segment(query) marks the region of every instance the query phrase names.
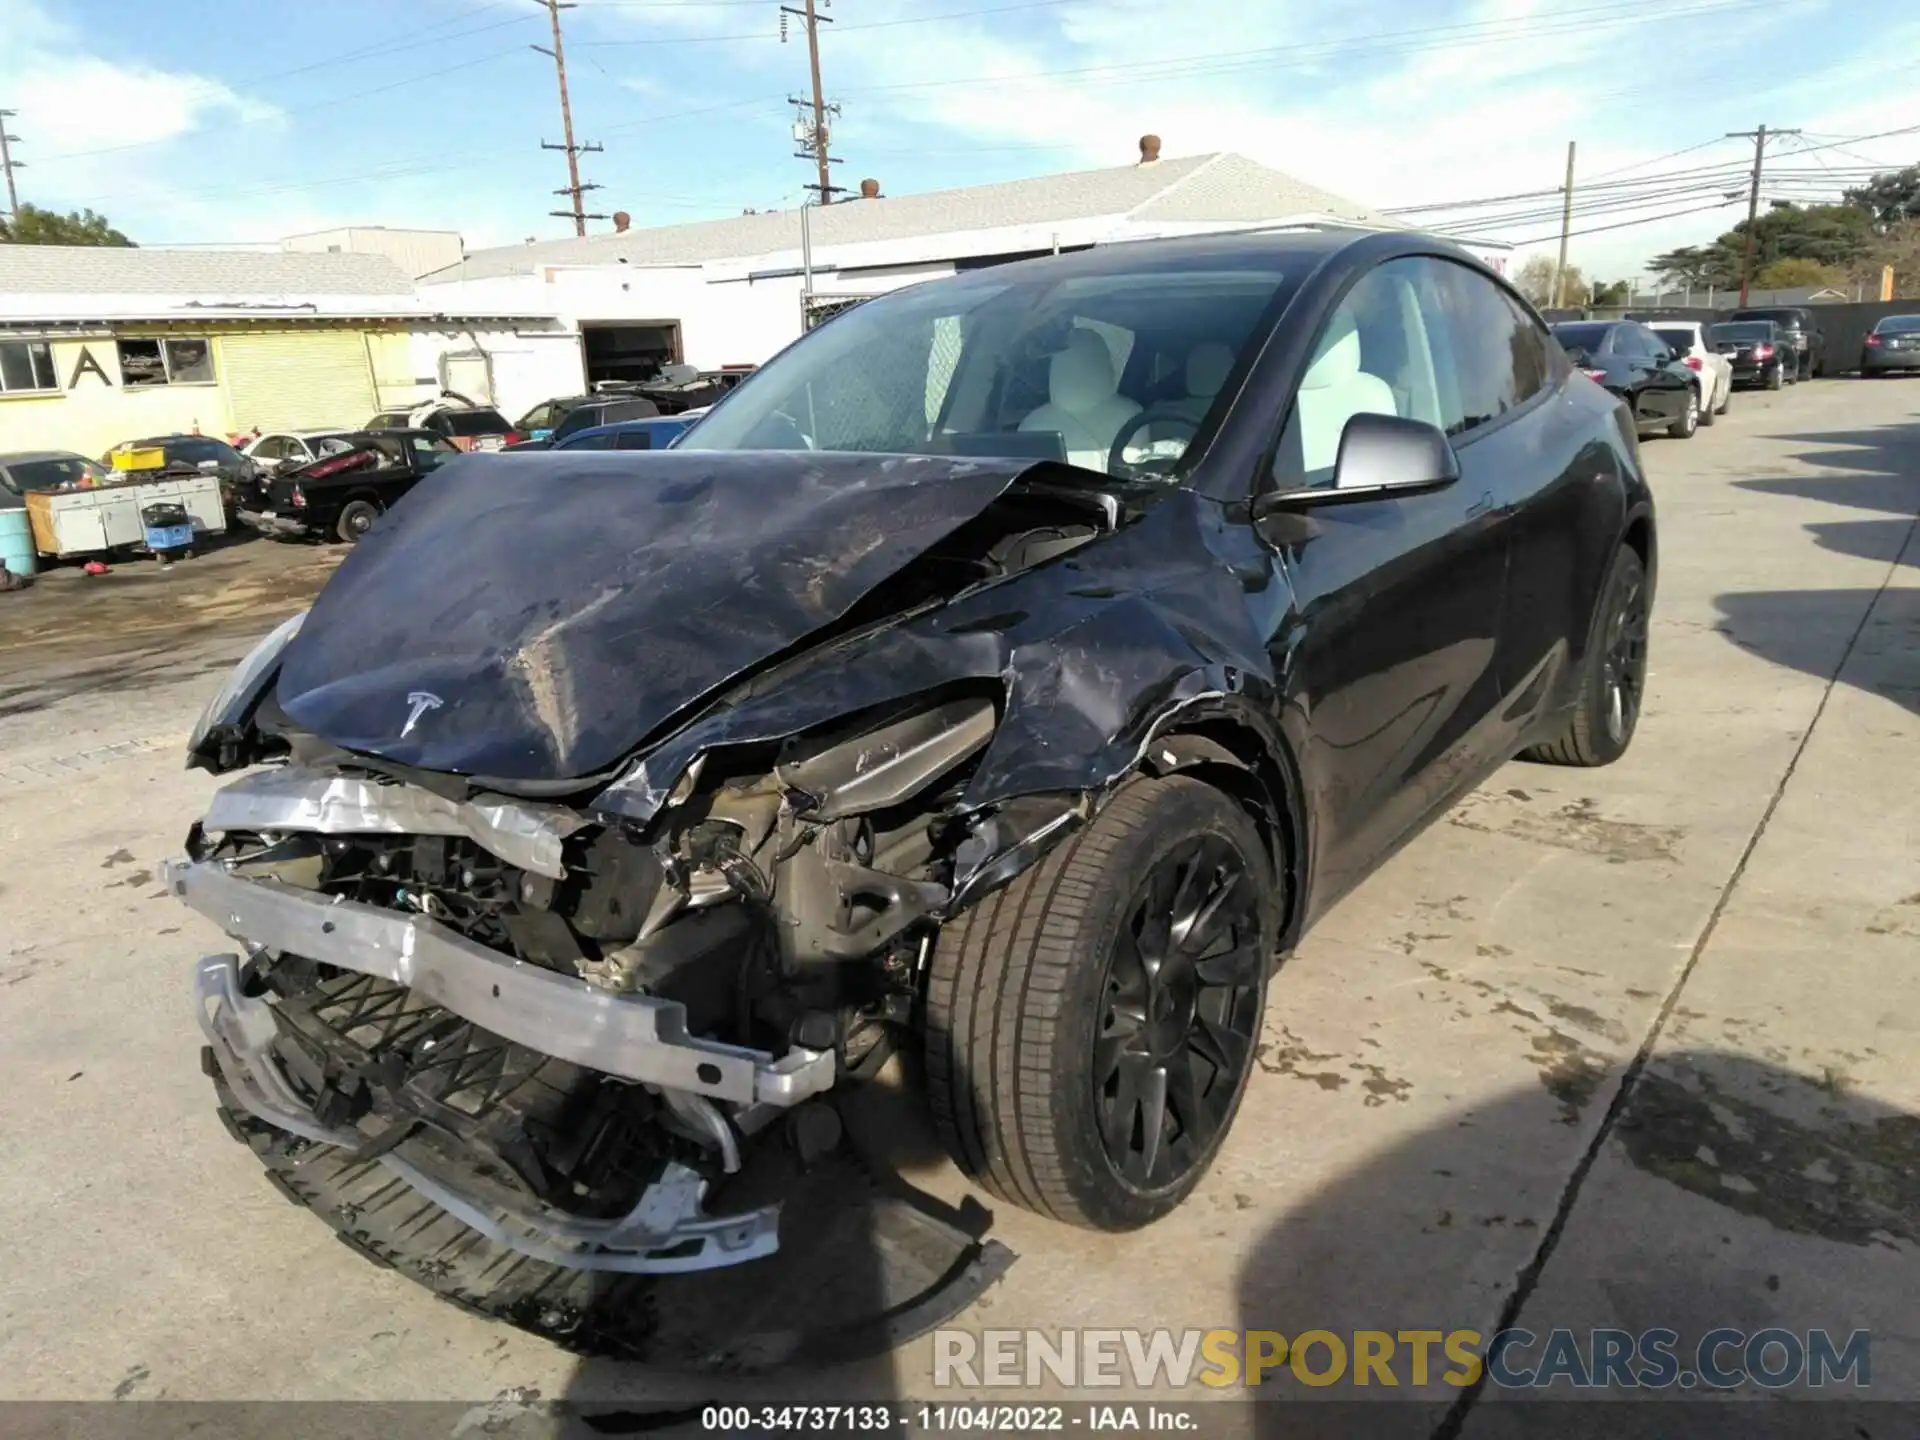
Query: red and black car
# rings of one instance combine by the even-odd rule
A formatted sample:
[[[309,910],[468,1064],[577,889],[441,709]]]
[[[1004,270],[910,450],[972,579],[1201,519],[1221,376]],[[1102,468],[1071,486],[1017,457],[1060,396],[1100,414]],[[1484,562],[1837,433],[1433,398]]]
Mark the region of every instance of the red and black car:
[[[419,429],[364,431],[339,437],[350,447],[303,465],[259,477],[256,496],[240,507],[239,520],[262,533],[284,538],[305,537],[357,542],[393,503],[444,461],[462,453],[453,441],[433,431]]]

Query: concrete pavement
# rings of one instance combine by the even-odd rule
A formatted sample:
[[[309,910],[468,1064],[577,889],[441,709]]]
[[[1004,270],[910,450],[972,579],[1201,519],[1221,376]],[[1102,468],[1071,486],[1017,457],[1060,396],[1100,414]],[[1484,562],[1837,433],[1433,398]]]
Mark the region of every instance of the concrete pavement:
[[[1910,546],[1920,479],[1920,385],[1834,381],[1736,399],[1731,414],[1690,442],[1646,442],[1661,509],[1662,561],[1649,706],[1632,753],[1604,772],[1512,765],[1340,905],[1275,981],[1260,1068],[1221,1161],[1189,1205],[1149,1233],[1089,1236],[1002,1208],[994,1232],[1024,1258],[959,1326],[1491,1330],[1503,1314],[1529,1324],[1872,1326],[1877,1390],[1920,1386],[1912,1317],[1919,1098],[1912,1075],[1920,856],[1911,776],[1920,748],[1920,607]],[[354,1256],[274,1194],[213,1118],[184,995],[187,966],[218,939],[150,882],[213,784],[180,771],[178,744],[233,645],[213,643],[189,677],[164,672],[118,698],[80,687],[21,717],[0,758],[0,1154],[28,1159],[0,1169],[0,1396],[476,1398],[516,1389],[589,1400],[708,1396],[710,1387],[571,1358],[518,1332],[474,1320]],[[933,1346],[925,1339],[878,1363],[770,1385],[731,1384],[730,1395],[930,1395]],[[957,1177],[924,1149],[909,1176],[939,1194],[961,1194]]]

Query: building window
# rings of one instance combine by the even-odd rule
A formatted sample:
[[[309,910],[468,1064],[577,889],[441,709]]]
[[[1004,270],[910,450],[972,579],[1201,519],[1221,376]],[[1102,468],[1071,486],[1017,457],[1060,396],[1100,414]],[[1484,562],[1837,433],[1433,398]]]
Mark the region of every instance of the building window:
[[[0,340],[0,394],[28,393],[57,391],[58,387],[49,344],[41,341],[18,341]]]
[[[127,388],[142,388],[171,384],[211,384],[215,380],[210,341],[202,338],[122,339],[116,342],[123,384]]]

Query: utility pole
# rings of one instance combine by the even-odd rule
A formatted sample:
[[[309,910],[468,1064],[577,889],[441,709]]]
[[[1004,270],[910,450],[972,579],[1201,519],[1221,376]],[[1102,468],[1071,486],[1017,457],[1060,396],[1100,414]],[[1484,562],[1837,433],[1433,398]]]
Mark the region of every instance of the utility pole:
[[[587,219],[606,219],[604,215],[588,215],[584,209],[583,193],[602,187],[595,184],[581,184],[578,160],[579,153],[599,153],[603,148],[598,144],[576,145],[571,118],[560,17],[560,10],[578,8],[574,0],[538,0],[550,13],[553,49],[535,45],[529,47],[553,59],[556,68],[563,125],[563,143],[558,145],[542,142],[542,149],[564,151],[567,158],[569,185],[553,192],[558,195],[571,197],[571,209],[549,213],[561,218],[571,217],[574,221],[577,236],[585,237]]]
[[[1552,306],[1558,309],[1562,304],[1562,283],[1566,269],[1571,219],[1576,142],[1570,141],[1568,145],[1566,173],[1564,187],[1562,230],[1552,289]]]
[[[1753,266],[1757,212],[1766,143],[1769,136],[1799,135],[1798,129],[1770,131],[1764,123],[1752,132],[1729,132],[1727,138],[1752,139],[1756,145],[1749,192],[1749,209],[1744,249],[1740,298],[1740,304],[1743,308],[1748,302]]]
[[[0,171],[4,171],[5,175],[10,217],[17,220],[19,208],[14,172],[20,168],[26,168],[25,164],[12,159],[9,147],[11,143],[18,143],[21,137],[8,134],[6,121],[19,113],[9,109],[0,109]]]
[[[832,185],[830,166],[839,160],[830,154],[830,129],[828,117],[839,113],[839,106],[825,103],[822,81],[818,37],[818,24],[832,23],[832,17],[817,13],[816,0],[804,0],[804,8],[782,5],[781,39],[786,40],[785,14],[795,15],[804,21],[808,46],[811,80],[811,119],[801,121],[795,128],[795,140],[806,147],[796,158],[813,158],[817,168],[817,182],[805,188],[816,191],[819,205],[831,204],[833,196],[844,188]],[[807,102],[791,97],[789,103],[806,109]],[[819,0],[823,6],[831,0]]]

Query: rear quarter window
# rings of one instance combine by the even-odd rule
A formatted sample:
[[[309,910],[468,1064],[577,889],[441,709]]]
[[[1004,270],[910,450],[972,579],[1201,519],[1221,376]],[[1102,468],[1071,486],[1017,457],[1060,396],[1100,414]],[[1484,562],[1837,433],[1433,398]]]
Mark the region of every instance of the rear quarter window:
[[[443,421],[445,433],[461,437],[469,437],[506,434],[513,428],[496,410],[447,411],[439,418]]]

